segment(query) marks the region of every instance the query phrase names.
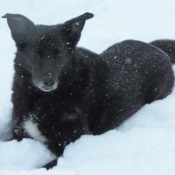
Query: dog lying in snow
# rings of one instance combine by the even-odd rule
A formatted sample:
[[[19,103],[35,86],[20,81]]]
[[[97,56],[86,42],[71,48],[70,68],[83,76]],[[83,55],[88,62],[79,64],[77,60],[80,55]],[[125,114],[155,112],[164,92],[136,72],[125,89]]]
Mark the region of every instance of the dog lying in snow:
[[[23,15],[15,14],[7,14],[2,18],[6,18],[13,38],[16,44],[17,51],[14,63],[15,73],[14,75],[12,100],[13,104],[13,138],[19,140],[29,137],[38,140],[47,146],[55,155],[59,156],[63,153],[65,146],[74,141],[84,134],[101,134],[118,126],[125,120],[141,108],[145,104],[164,98],[171,93],[174,82],[172,67],[168,55],[153,45],[138,41],[132,40],[127,40],[113,45],[99,55],[83,48],[76,47],[79,40],[86,21],[94,16],[90,13],[86,13],[82,15],[67,21],[65,23],[51,26],[43,25],[36,25],[30,20]],[[45,167],[48,168],[54,166],[53,162]]]

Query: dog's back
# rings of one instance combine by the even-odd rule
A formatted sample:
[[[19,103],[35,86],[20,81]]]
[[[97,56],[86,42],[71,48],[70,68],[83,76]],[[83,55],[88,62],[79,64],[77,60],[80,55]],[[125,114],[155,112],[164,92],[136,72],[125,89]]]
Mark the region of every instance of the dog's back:
[[[131,40],[127,40],[116,44],[112,46],[106,50],[100,55],[101,59],[105,62],[107,66],[106,70],[104,70],[103,75],[105,79],[105,87],[101,96],[103,97],[105,105],[102,105],[106,112],[105,112],[100,115],[104,116],[103,120],[98,120],[99,124],[98,131],[93,121],[92,124],[94,129],[94,133],[98,133],[105,131],[106,131],[110,125],[110,128],[120,125],[122,121],[130,116],[146,103],[150,103],[156,100],[161,99],[167,96],[171,91],[173,86],[174,80],[173,73],[170,61],[168,56],[157,48],[149,44],[138,41]],[[108,117],[104,115],[106,115],[108,110]],[[93,118],[97,118],[94,115]]]

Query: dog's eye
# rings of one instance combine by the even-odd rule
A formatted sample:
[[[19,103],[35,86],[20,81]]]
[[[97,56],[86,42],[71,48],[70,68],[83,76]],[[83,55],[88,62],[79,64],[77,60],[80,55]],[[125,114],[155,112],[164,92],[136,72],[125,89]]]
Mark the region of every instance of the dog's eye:
[[[35,55],[40,56],[42,53],[43,52],[42,49],[38,48],[34,51],[34,53]]]
[[[27,43],[28,42],[22,42],[18,44],[17,47],[19,51],[24,51],[26,49]]]
[[[56,57],[58,54],[59,56],[59,50],[57,49],[55,49],[51,52],[53,52],[53,56]]]

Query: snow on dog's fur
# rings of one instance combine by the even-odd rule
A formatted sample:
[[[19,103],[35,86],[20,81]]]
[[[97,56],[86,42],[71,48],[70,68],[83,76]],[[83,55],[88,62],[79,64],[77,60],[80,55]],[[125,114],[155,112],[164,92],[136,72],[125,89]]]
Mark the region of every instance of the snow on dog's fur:
[[[11,31],[12,37],[16,43],[17,51],[14,64],[15,70],[12,101],[13,103],[13,135],[14,139],[20,140],[25,137],[31,137],[43,143],[54,153],[59,156],[63,153],[65,146],[74,141],[84,134],[101,134],[120,125],[123,121],[129,117],[145,104],[166,97],[172,90],[174,79],[171,64],[168,56],[159,49],[149,44],[132,40],[127,40],[112,46],[99,55],[85,49],[76,47],[86,20],[90,19],[94,16],[90,13],[86,13],[61,24],[52,26],[42,25],[36,25],[26,17],[18,14],[7,14],[3,17],[7,19]]]

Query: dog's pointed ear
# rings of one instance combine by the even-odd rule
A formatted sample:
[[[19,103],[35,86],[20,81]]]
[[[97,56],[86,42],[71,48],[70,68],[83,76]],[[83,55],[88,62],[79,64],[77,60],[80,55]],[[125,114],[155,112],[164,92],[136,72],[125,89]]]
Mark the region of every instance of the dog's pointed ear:
[[[35,27],[34,23],[24,16],[19,14],[7,14],[2,17],[3,18],[7,18],[8,25],[11,31],[12,37],[15,41],[16,43],[20,43],[27,39],[31,34],[35,28]]]
[[[68,41],[72,47],[76,46],[76,44],[77,44],[79,40],[81,35],[81,31],[82,31],[85,24],[85,21],[89,19],[93,18],[94,15],[91,13],[86,13],[70,20],[65,22],[62,26],[62,29],[65,34]]]

